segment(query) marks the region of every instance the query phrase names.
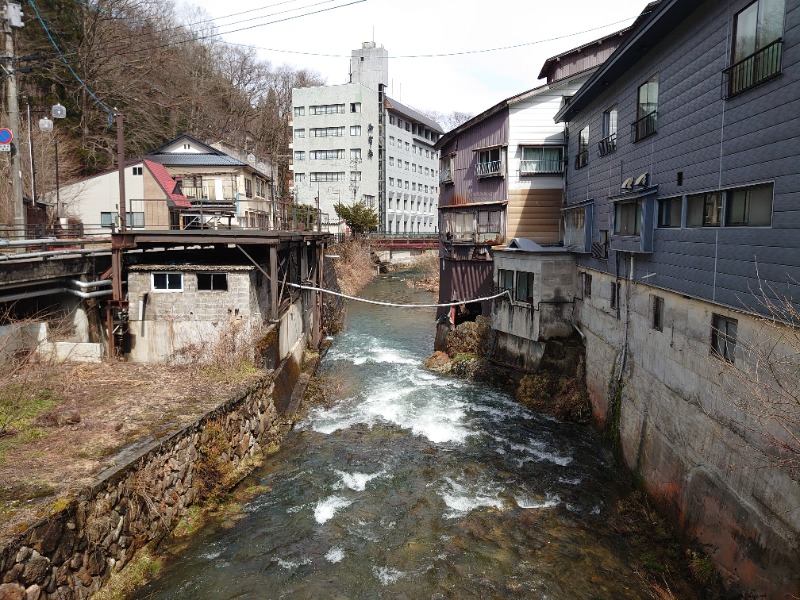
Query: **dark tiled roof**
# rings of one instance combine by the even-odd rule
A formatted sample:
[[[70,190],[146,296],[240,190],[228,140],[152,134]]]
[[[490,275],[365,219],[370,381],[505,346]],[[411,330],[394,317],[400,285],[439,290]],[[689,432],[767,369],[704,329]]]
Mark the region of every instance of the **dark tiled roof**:
[[[215,166],[238,167],[248,166],[246,163],[224,154],[218,155],[213,155],[197,153],[166,153],[162,154],[151,154],[146,156],[147,159],[164,165],[173,166]]]

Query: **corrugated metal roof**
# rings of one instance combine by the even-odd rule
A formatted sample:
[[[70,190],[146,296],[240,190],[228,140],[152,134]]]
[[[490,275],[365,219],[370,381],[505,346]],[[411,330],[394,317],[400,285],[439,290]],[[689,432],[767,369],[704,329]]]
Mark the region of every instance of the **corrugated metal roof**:
[[[164,166],[149,160],[143,160],[144,164],[153,176],[172,202],[174,206],[181,208],[191,208],[191,203],[184,195],[175,193],[176,182],[169,174]]]
[[[227,155],[210,155],[195,153],[166,153],[164,154],[151,154],[146,156],[147,159],[164,165],[175,166],[215,166],[238,167],[246,167],[248,164]]]
[[[513,238],[508,244],[506,248],[501,251],[545,252],[567,252],[569,251],[562,246],[542,246],[534,241],[527,238]]]
[[[407,106],[387,96],[386,101],[388,104],[388,108],[405,115],[425,125],[434,131],[441,134],[444,132],[440,125],[428,117],[418,111]]]

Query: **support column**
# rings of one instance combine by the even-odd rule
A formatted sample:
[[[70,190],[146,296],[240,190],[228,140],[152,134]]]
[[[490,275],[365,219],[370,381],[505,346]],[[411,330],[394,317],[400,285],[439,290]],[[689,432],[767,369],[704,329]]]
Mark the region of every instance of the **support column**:
[[[269,247],[270,273],[270,307],[271,319],[278,321],[278,295],[280,291],[279,288],[280,283],[278,279],[278,249],[276,245],[272,245]]]

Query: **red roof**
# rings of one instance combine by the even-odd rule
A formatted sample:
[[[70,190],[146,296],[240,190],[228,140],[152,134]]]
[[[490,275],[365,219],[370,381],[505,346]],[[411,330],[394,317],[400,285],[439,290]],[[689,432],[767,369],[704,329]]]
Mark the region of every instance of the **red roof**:
[[[171,177],[165,167],[158,163],[146,159],[142,161],[148,169],[160,186],[166,193],[175,206],[179,208],[191,208],[191,202],[183,195],[174,192],[177,184],[175,180]]]

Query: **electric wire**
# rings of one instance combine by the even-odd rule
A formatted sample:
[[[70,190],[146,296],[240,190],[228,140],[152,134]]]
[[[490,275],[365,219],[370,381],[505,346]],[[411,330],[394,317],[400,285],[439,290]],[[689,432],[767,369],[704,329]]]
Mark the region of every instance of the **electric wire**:
[[[77,74],[61,51],[58,45],[53,38],[36,5],[33,0],[28,0],[45,32],[51,43],[66,66],[73,76],[87,92],[97,103],[101,107],[107,112],[110,121],[114,114],[115,113],[100,100]]]
[[[320,292],[364,303],[383,306],[402,308],[428,308],[451,307],[491,300],[506,295],[511,299],[510,293],[507,289],[497,294],[487,297],[477,298],[469,300],[460,300],[448,303],[424,304],[412,304],[394,303],[368,299],[356,296],[349,295],[339,292],[317,287],[291,283],[285,285],[303,290]]]

